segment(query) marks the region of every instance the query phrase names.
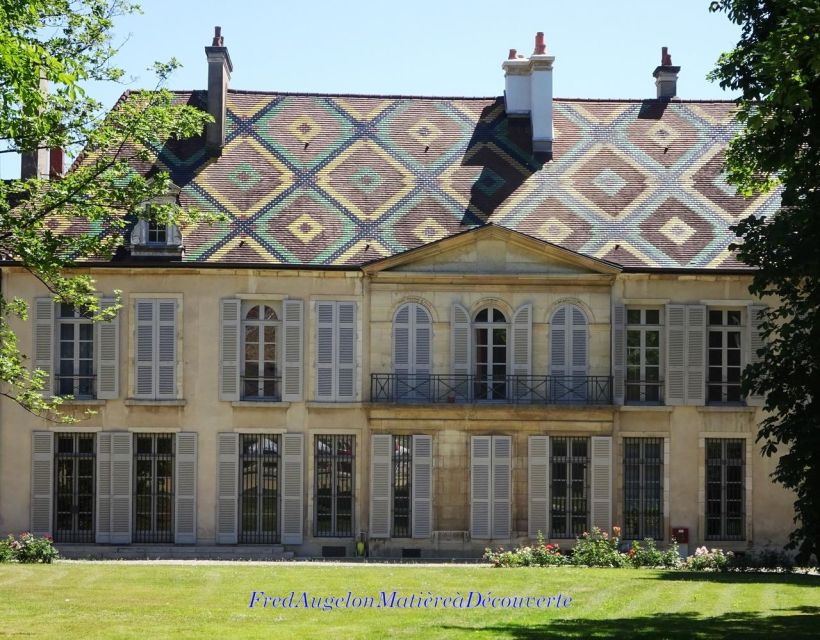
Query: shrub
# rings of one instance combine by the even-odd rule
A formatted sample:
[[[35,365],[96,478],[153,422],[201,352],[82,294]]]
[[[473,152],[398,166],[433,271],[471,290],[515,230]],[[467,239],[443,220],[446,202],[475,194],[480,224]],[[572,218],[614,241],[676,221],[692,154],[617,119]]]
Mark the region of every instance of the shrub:
[[[571,562],[575,565],[593,567],[619,567],[626,566],[629,561],[628,557],[618,551],[620,531],[614,527],[612,536],[595,526],[591,532],[584,532],[582,536],[576,539],[576,544],[573,551]]]
[[[16,558],[16,552],[12,544],[17,544],[13,536],[9,535],[5,540],[0,540],[0,563],[14,561]]]
[[[640,542],[636,540],[632,542],[632,545],[627,554],[630,564],[635,567],[653,567],[676,568],[681,564],[681,560],[677,544],[673,539],[671,546],[666,550],[663,551],[657,548],[655,541],[651,538],[645,538],[642,546]]]
[[[22,563],[44,563],[49,564],[55,559],[59,557],[59,553],[55,547],[50,536],[39,537],[27,532],[21,534],[18,540],[13,540],[10,546],[15,550],[17,560]]]
[[[560,548],[556,545],[544,542],[543,535],[539,530],[536,545],[519,547],[514,550],[506,551],[501,546],[495,551],[489,548],[485,549],[483,558],[497,567],[540,566],[554,566],[564,564],[568,561],[561,553]]]
[[[794,555],[778,547],[767,546],[762,548],[758,548],[742,554],[735,554],[730,563],[730,567],[741,571],[765,569],[772,570],[782,570],[790,573],[794,568]]]
[[[693,571],[724,571],[728,569],[730,561],[732,561],[734,556],[732,552],[725,553],[720,549],[714,548],[710,550],[704,546],[696,549],[695,554],[687,559],[686,568]]]

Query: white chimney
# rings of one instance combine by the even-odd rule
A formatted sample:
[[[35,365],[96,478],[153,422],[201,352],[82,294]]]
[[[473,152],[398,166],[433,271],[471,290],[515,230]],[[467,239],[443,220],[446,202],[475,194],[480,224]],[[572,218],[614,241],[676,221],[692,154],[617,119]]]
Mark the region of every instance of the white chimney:
[[[656,80],[657,99],[669,99],[677,96],[677,86],[678,74],[681,67],[672,65],[672,60],[667,47],[662,47],[662,54],[661,65],[654,70],[653,75]]]
[[[233,69],[230,57],[221,34],[221,27],[216,26],[212,46],[205,47],[208,64],[208,85],[207,94],[208,112],[214,119],[214,123],[207,125],[206,134],[206,144],[211,153],[215,155],[220,155],[225,142],[227,92],[231,73]]]
[[[516,49],[511,49],[508,58],[502,65],[505,75],[505,107],[507,115],[511,117],[530,117],[532,131],[533,153],[552,155],[553,133],[553,101],[552,72],[554,57],[548,54],[543,32],[537,32],[535,39],[535,49],[529,59],[518,56]]]

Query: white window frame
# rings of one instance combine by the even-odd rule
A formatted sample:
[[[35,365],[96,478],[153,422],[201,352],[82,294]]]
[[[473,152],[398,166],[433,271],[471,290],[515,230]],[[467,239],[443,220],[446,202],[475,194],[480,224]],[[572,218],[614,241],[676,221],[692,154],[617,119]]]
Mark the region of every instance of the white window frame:
[[[664,338],[663,327],[664,309],[659,307],[626,306],[624,356],[624,403],[629,404],[662,404],[664,382],[663,378],[664,364],[663,342]],[[646,334],[653,331],[658,331],[658,380],[652,384],[656,384],[658,390],[657,394],[658,398],[647,400],[646,359]],[[638,382],[630,381],[629,376],[630,365],[629,360],[629,350],[636,348],[629,346],[629,332],[638,332],[640,340],[638,348],[640,353],[639,378]],[[646,324],[646,311],[654,311],[658,313],[658,324]],[[639,389],[639,400],[629,399],[629,388],[637,385]],[[630,313],[638,311],[641,316],[638,324],[628,322]]]
[[[511,326],[511,319],[507,313],[497,305],[490,304],[479,309],[473,315],[471,324],[473,356],[472,369],[474,384],[474,398],[483,402],[505,402],[508,396],[507,389],[507,378],[510,374],[511,368],[511,351],[510,344],[512,335]],[[497,383],[492,368],[498,364],[492,358],[492,350],[497,347],[492,341],[493,329],[504,328],[506,335],[504,347],[505,351],[505,359],[504,363],[505,371],[502,381],[503,398],[494,398]],[[478,391],[479,385],[479,379],[478,368],[479,364],[478,351],[480,346],[484,346],[487,350],[487,359],[483,364],[487,366],[487,375],[482,383],[483,392],[480,397]],[[486,345],[479,345],[477,333],[479,329],[486,329],[488,338]],[[496,310],[505,318],[505,322],[498,322],[491,320]],[[488,314],[488,321],[477,321],[478,314],[486,310]]]
[[[244,401],[273,402],[281,402],[282,392],[282,369],[281,362],[283,333],[283,310],[281,302],[277,302],[269,300],[245,300],[241,301],[240,334],[240,399]],[[250,325],[257,326],[259,333],[259,353],[256,365],[263,363],[264,343],[264,328],[270,326],[275,327],[275,334],[274,377],[278,379],[274,384],[277,391],[273,396],[257,395],[245,396],[246,346],[246,327]],[[271,307],[276,316],[276,320],[264,320],[261,315],[259,319],[247,320],[246,315],[254,307],[260,307],[260,315],[265,307]],[[260,387],[260,381],[257,379],[257,391]],[[264,390],[264,379],[261,386]]]
[[[73,338],[71,342],[73,347],[73,379],[71,395],[76,399],[95,399],[97,394],[95,377],[97,368],[96,347],[96,332],[93,320],[83,315],[78,309],[73,308],[73,317],[62,317],[62,310],[63,303],[55,302],[55,326],[56,330],[55,343],[55,392],[61,391],[60,379],[61,375],[61,364],[64,359],[62,355],[62,325],[73,325]],[[80,383],[79,372],[81,359],[79,355],[80,343],[80,326],[91,326],[91,394],[79,394]],[[66,395],[60,393],[54,395]]]
[[[745,405],[745,399],[740,390],[740,376],[737,383],[727,381],[727,370],[736,366],[728,364],[728,333],[737,333],[740,341],[737,350],[739,354],[739,363],[737,367],[741,376],[746,363],[746,347],[744,335],[748,321],[746,309],[741,307],[725,306],[709,306],[707,310],[706,343],[706,403],[717,405]],[[711,363],[711,353],[718,349],[711,346],[711,337],[713,333],[721,333],[721,382],[710,380],[711,369],[715,367]],[[740,319],[740,325],[728,325],[728,312],[738,312]],[[721,393],[721,400],[710,399],[711,386],[720,385]],[[739,396],[737,400],[728,400],[728,389],[730,385],[737,386]],[[721,325],[716,325],[711,323],[711,316],[713,312],[721,312]]]

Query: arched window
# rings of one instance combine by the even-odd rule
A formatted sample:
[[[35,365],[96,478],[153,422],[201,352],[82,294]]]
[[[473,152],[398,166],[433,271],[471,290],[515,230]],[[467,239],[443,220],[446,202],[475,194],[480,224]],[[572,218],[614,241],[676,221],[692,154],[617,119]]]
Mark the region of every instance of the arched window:
[[[585,402],[588,396],[588,323],[586,315],[580,307],[572,304],[563,304],[553,314],[550,321],[550,355],[551,397],[556,402]]]
[[[508,367],[508,338],[509,328],[507,318],[502,311],[494,307],[488,307],[481,310],[475,315],[473,323],[474,343],[475,398],[481,400],[503,400],[507,397],[506,386]]]
[[[422,304],[411,302],[400,305],[393,319],[393,369],[395,376],[395,394],[399,400],[421,400],[428,397],[432,358],[431,354],[432,334],[432,322],[429,312]]]
[[[280,380],[277,364],[277,333],[280,321],[273,307],[263,303],[249,303],[243,308],[242,325],[243,347],[243,377],[242,381],[243,399],[256,400],[278,400],[280,396]]]

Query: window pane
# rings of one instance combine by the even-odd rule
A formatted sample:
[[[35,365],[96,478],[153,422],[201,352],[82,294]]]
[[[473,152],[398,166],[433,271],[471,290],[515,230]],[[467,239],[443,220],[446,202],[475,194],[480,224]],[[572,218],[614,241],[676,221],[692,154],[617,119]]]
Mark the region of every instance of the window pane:
[[[719,310],[709,310],[709,324],[712,325],[718,326],[723,324],[723,312]]]
[[[651,325],[660,325],[660,314],[659,310],[646,310],[645,315],[646,313],[646,324]]]
[[[638,309],[627,309],[627,323],[636,325],[641,324],[641,311]]]

